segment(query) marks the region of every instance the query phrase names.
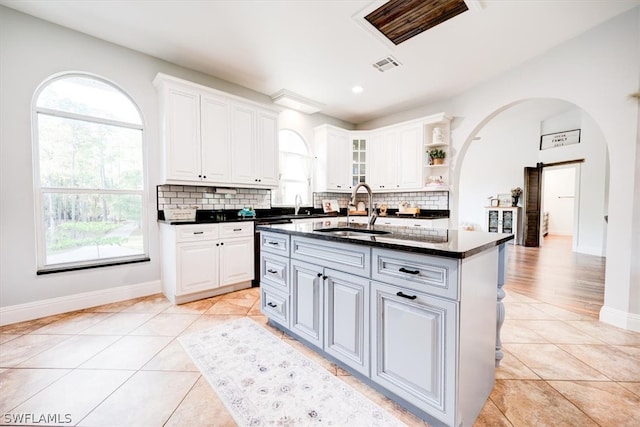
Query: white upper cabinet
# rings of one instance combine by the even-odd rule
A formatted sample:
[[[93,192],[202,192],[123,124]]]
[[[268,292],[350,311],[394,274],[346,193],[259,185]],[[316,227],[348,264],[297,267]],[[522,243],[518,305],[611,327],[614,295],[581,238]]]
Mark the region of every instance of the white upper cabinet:
[[[350,165],[352,154],[349,132],[333,126],[327,125],[323,125],[315,129],[315,146],[316,152],[315,173],[314,177],[315,181],[315,191],[320,192],[325,191],[350,192],[352,188],[352,178]]]
[[[200,94],[195,90],[187,86],[178,85],[162,86],[161,99],[161,107],[164,112],[163,131],[165,146],[163,152],[166,179],[192,181],[201,179],[201,153],[200,130]]]
[[[368,168],[368,181],[373,191],[392,191],[395,187],[395,176],[397,168],[397,151],[393,133],[391,132],[379,132],[372,133],[369,139],[368,154],[369,163]]]
[[[210,96],[203,95],[200,102],[201,114],[201,168],[203,177],[203,181],[225,183],[231,181],[231,144],[229,124],[229,108],[228,103],[221,99]]]
[[[259,172],[258,178],[260,184],[276,188],[279,184],[279,153],[278,134],[279,130],[277,113],[265,110],[257,110],[257,140],[255,149],[257,168]]]
[[[256,114],[255,110],[242,104],[233,104],[231,107],[231,131],[233,138],[232,153],[233,151],[232,162],[233,169],[232,178],[233,182],[244,184],[257,183],[255,147],[256,143]]]
[[[423,181],[422,168],[424,156],[422,149],[423,145],[423,128],[421,124],[417,124],[398,128],[397,151],[397,163],[396,182],[399,189],[419,189],[424,186]]]
[[[379,192],[422,189],[422,156],[423,136],[421,123],[404,126],[394,126],[377,131],[371,135],[370,142],[368,176],[372,189]]]
[[[364,177],[374,192],[449,190],[449,125],[451,118],[442,113],[381,128],[364,131],[349,131],[328,125],[323,125],[315,128],[316,158],[315,191],[350,191],[356,183]],[[445,151],[445,162],[441,165],[430,164],[428,152],[433,149]],[[362,161],[363,156],[355,151],[356,142],[360,148],[362,141],[366,146],[366,162]],[[436,133],[441,136],[435,137]]]
[[[156,76],[154,83],[159,91],[162,120],[163,160],[162,183],[239,185],[251,187],[277,187],[278,183],[278,113],[253,102],[160,73]]]

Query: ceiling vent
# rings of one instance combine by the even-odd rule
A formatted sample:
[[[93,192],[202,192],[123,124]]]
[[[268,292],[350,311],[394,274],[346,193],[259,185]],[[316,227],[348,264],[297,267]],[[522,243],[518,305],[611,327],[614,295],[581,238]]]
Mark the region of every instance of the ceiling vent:
[[[383,72],[396,67],[400,66],[400,64],[393,56],[389,56],[385,58],[374,63],[373,66],[381,72]]]

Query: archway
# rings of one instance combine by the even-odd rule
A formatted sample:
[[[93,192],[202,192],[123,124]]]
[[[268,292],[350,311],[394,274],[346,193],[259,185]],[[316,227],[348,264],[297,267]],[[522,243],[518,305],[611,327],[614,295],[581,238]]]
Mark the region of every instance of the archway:
[[[517,101],[500,108],[487,116],[468,136],[456,155],[453,171],[456,200],[453,217],[460,224],[482,230],[486,230],[488,198],[507,193],[507,198],[511,189],[517,187],[525,188],[524,167],[584,160],[576,167],[575,212],[572,234],[574,239],[563,256],[572,257],[571,250],[579,254],[606,256],[606,241],[607,225],[605,218],[608,212],[608,186],[609,164],[607,147],[602,131],[589,114],[575,104],[560,99],[529,99]],[[547,149],[540,149],[540,135],[574,129],[581,129],[579,143]],[[525,198],[521,196],[518,211],[521,218],[525,215],[523,204]],[[523,233],[523,223],[519,222],[519,234]],[[560,219],[558,214],[551,221]],[[563,197],[575,195],[566,193]]]
[[[576,228],[578,242],[574,245],[577,252],[601,256],[606,255],[606,223],[604,218],[608,211],[608,183],[609,165],[607,147],[601,130],[591,117],[583,110],[574,104],[559,99],[529,99],[515,102],[495,111],[473,130],[457,153],[453,172],[455,185],[457,222],[473,225],[475,229],[484,229],[484,208],[490,204],[488,197],[510,192],[511,188],[524,186],[524,167],[585,159],[579,173],[580,197],[577,208],[579,219]],[[580,143],[540,151],[540,135],[571,129],[581,129]]]

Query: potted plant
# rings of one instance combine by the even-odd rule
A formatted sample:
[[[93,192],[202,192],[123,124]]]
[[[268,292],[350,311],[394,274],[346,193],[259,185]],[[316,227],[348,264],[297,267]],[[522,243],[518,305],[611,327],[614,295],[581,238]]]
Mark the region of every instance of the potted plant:
[[[518,203],[519,199],[522,194],[522,190],[521,187],[511,188],[512,204],[513,208],[514,207],[518,205]]]
[[[441,149],[435,148],[431,150],[428,153],[432,161],[432,164],[437,165],[443,164],[446,156],[446,152]]]

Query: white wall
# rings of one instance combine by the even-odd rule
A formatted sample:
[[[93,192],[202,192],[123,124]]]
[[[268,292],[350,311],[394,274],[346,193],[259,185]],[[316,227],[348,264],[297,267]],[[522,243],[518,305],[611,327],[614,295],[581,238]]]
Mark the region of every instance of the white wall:
[[[58,26],[0,6],[0,178],[0,304],[2,308],[90,292],[98,292],[128,285],[154,284],[159,291],[160,269],[158,228],[155,222],[156,186],[159,182],[159,117],[157,96],[152,80],[159,71],[271,105],[270,97],[242,87]],[[30,121],[32,96],[38,85],[53,74],[72,70],[93,73],[113,81],[130,94],[138,104],[144,117],[148,172],[148,194],[150,262],[36,276],[36,265],[33,188]],[[318,114],[313,116],[301,115],[294,120],[290,118],[293,114],[283,113],[284,120],[281,126],[296,129],[312,142],[313,127],[327,121],[346,128],[352,128],[351,124]]]

